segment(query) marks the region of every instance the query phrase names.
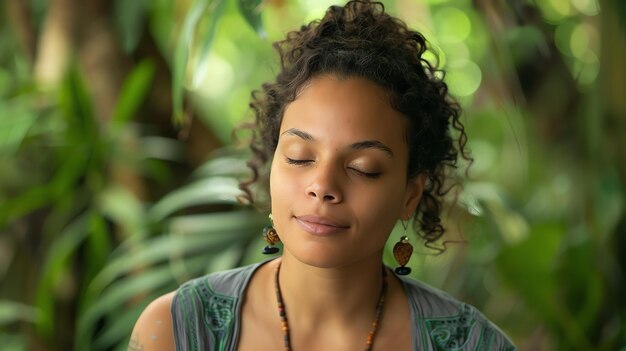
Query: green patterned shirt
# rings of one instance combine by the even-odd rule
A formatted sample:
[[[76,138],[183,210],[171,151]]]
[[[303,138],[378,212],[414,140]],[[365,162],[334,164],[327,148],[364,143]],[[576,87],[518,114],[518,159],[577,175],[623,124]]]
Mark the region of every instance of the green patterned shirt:
[[[252,275],[263,262],[248,266],[211,274],[185,283],[177,290],[172,305],[172,313],[176,351],[235,351],[241,328],[239,316],[241,312],[243,295]],[[472,306],[458,301],[447,294],[434,288],[409,278],[399,277],[409,301],[411,319],[414,321],[412,331],[413,350],[445,351],[462,350],[517,350],[507,336]]]

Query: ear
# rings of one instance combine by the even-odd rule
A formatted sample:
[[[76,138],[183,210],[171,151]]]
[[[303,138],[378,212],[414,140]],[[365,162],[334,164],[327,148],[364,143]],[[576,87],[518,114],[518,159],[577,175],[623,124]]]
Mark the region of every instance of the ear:
[[[413,179],[409,180],[407,184],[404,203],[403,210],[401,217],[402,220],[409,220],[415,212],[418,205],[421,199],[427,177],[427,173],[421,173]]]

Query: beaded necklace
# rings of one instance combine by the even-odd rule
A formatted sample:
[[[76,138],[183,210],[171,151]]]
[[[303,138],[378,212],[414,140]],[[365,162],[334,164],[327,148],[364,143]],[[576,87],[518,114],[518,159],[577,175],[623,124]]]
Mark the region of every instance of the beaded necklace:
[[[365,351],[371,351],[374,339],[375,338],[381,316],[383,311],[387,289],[387,274],[384,265],[382,270],[383,282],[381,290],[379,295],[375,313],[375,318],[372,324],[372,328],[368,334],[366,341]],[[279,313],[281,320],[281,326],[284,336],[284,345],[285,351],[293,351],[290,342],[290,332],[286,312],[286,308],[282,296],[279,280],[280,263],[277,264],[275,275],[275,284],[277,299]]]

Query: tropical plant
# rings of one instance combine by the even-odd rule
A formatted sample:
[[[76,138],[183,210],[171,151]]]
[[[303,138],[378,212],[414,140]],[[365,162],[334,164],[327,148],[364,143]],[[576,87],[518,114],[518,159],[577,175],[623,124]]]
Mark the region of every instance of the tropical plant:
[[[270,42],[309,19],[319,17],[328,4],[323,1],[188,0],[180,1],[31,0],[5,2],[0,8],[0,69],[0,338],[3,350],[123,350],[132,325],[147,302],[186,280],[213,271],[260,260],[259,229],[267,223],[263,215],[236,203],[237,179],[246,175],[245,153],[231,147],[230,132],[246,115],[249,92],[273,76]],[[462,192],[453,192],[459,203],[447,212],[446,255],[422,249],[410,262],[417,277],[477,306],[511,335],[522,350],[614,350],[626,348],[626,305],[621,297],[624,293],[626,207],[625,105],[626,8],[620,0],[528,0],[512,1],[384,0],[388,9],[422,31],[432,42],[451,89],[463,104],[474,162]]]

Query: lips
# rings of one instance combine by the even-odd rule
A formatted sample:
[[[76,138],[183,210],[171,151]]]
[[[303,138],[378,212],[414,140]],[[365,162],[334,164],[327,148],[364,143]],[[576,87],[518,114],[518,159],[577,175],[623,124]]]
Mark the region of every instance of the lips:
[[[308,215],[298,216],[294,217],[299,226],[305,231],[315,235],[328,235],[335,234],[349,228],[349,226],[345,225],[327,217]]]

